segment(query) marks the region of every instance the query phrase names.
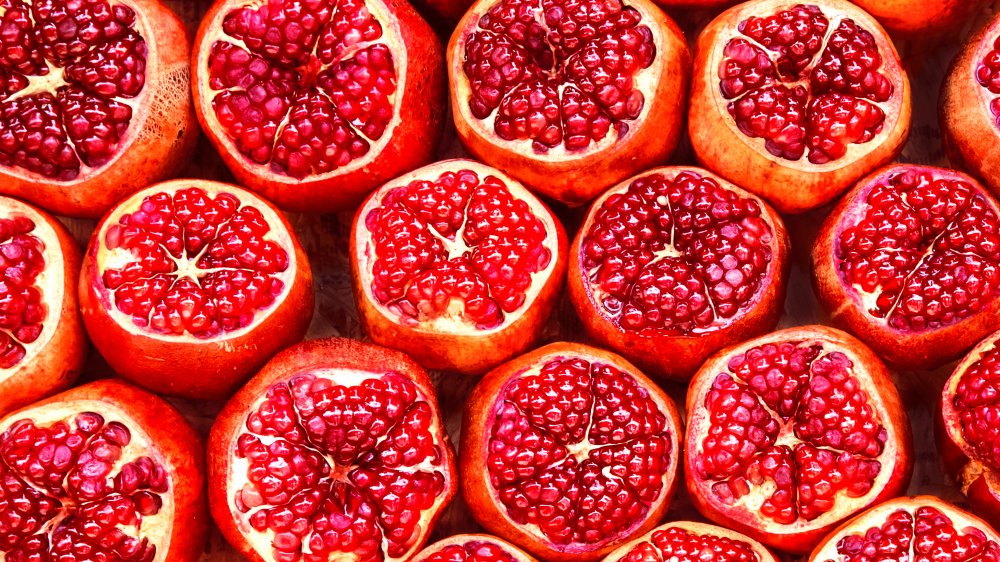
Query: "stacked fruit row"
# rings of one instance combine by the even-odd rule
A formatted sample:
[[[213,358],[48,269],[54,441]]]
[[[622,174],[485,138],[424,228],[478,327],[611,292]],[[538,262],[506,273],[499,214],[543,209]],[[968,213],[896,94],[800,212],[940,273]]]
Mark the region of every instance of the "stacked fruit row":
[[[1000,18],[973,35],[943,84],[941,121],[951,161],[971,173],[892,162],[910,129],[910,85],[892,41],[872,12],[899,34],[947,32],[981,10],[983,2],[895,3],[753,0],[723,11],[702,30],[692,56],[681,28],[648,0],[481,0],[471,7],[439,6],[440,16],[465,11],[444,50],[423,18],[404,0],[220,0],[204,15],[191,58],[181,23],[155,0],[7,0],[0,15],[0,191],[0,234],[0,561],[195,560],[201,555],[209,514],[233,546],[252,560],[643,560],[776,560],[768,548],[822,560],[1000,560],[1000,459],[1000,324],[1000,203],[1000,155]],[[315,298],[310,260],[283,212],[354,211],[349,250],[357,311],[372,344],[335,338],[300,342],[310,326]],[[931,497],[903,498],[913,467],[911,427],[886,367],[930,369],[965,354],[939,403],[939,454],[979,517]],[[781,216],[818,208],[837,199],[812,249],[813,285],[837,329],[811,325],[778,331],[792,246]],[[465,405],[457,463],[426,368],[482,376]],[[241,186],[202,179],[168,180],[191,155],[200,125]],[[455,536],[422,551],[438,517],[459,489],[481,527],[496,535]],[[183,417],[157,395],[227,400],[204,448]],[[537,346],[564,288],[592,343]],[[688,494],[700,513],[717,524],[663,522],[683,470]],[[450,96],[453,128],[472,157],[433,163]],[[73,387],[85,360],[89,339],[120,378]],[[84,254],[51,213],[101,218]],[[645,374],[687,383],[686,424],[668,394]],[[698,165],[663,166],[681,141],[684,119]],[[571,243],[558,215],[590,205]]]

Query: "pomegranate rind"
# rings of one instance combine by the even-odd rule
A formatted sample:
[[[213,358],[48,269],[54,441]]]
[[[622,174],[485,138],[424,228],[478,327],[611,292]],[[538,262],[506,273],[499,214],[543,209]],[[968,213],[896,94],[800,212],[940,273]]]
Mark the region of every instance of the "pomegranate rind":
[[[965,529],[973,528],[983,532],[988,540],[1000,543],[1000,537],[984,520],[937,497],[924,495],[920,496],[901,497],[884,502],[861,513],[838,526],[818,544],[809,557],[807,562],[822,562],[841,559],[837,552],[837,544],[845,536],[857,534],[863,535],[869,528],[879,526],[886,522],[888,515],[900,510],[912,513],[920,507],[932,507],[950,519],[953,523],[955,528],[961,532]]]
[[[785,329],[724,349],[707,360],[688,386],[686,409],[689,413],[685,444],[684,467],[688,492],[697,510],[718,525],[740,532],[773,548],[796,554],[806,554],[832,529],[854,514],[903,493],[909,484],[913,467],[913,445],[909,421],[897,389],[882,361],[860,341],[845,332],[819,325]],[[705,412],[705,400],[718,374],[729,372],[729,359],[758,346],[789,341],[821,344],[825,352],[836,351],[845,354],[853,363],[855,376],[865,390],[873,410],[879,413],[879,422],[886,428],[888,435],[883,451],[877,458],[883,467],[868,493],[856,499],[839,495],[833,509],[808,522],[800,520],[790,525],[765,522],[755,508],[747,506],[730,507],[712,499],[711,481],[699,479],[692,460],[701,457],[702,442],[709,430],[709,419]]]
[[[857,4],[881,22],[884,27],[891,32],[904,38],[917,39],[940,35],[952,32],[988,4],[989,0],[939,0],[932,2],[916,0],[856,0]]]
[[[658,526],[645,534],[621,546],[607,555],[602,562],[624,562],[628,554],[638,545],[651,542],[654,533],[674,528],[681,529],[695,535],[709,535],[727,538],[734,541],[740,541],[750,546],[758,558],[756,562],[778,562],[777,558],[764,546],[752,538],[726,528],[704,523],[689,521],[675,521]]]
[[[939,117],[945,150],[951,163],[982,179],[996,195],[1000,196],[1000,131],[990,107],[991,100],[1000,96],[993,94],[977,81],[977,70],[987,54],[993,49],[994,41],[1000,33],[1000,16],[999,14],[967,40],[962,49],[953,61],[943,82],[939,103]]]
[[[159,393],[198,399],[227,397],[257,369],[279,351],[303,338],[311,321],[314,308],[314,295],[309,261],[286,217],[271,204],[253,193],[232,185],[206,180],[174,180],[151,186],[122,201],[103,218],[94,231],[84,257],[79,285],[79,297],[84,324],[93,343],[117,374],[138,385]],[[163,192],[171,193],[189,187],[201,188],[209,194],[228,193],[237,197],[242,205],[253,206],[261,212],[272,229],[268,236],[280,244],[288,254],[289,264],[285,272],[274,276],[283,280],[285,288],[269,308],[256,311],[253,322],[246,327],[205,339],[196,338],[187,333],[180,336],[159,334],[136,326],[129,317],[116,309],[111,292],[104,285],[103,264],[107,250],[103,243],[107,230],[118,222],[121,216],[136,210],[147,195]]]
[[[981,192],[994,212],[1000,217],[1000,204],[974,179],[960,172],[927,166],[903,165],[889,165],[862,179],[834,208],[823,223],[812,251],[812,280],[815,293],[820,303],[829,314],[834,325],[851,333],[866,343],[891,367],[902,369],[933,369],[957,358],[995,328],[995,319],[1000,311],[1000,298],[994,298],[981,310],[955,323],[935,329],[926,329],[918,332],[899,329],[890,326],[887,319],[876,318],[867,311],[860,295],[854,288],[847,285],[839,273],[835,250],[843,231],[864,217],[867,197],[870,191],[901,172],[912,170],[929,173],[936,179],[965,182]]]
[[[436,443],[444,454],[438,467],[445,477],[445,486],[433,507],[422,512],[421,532],[405,555],[393,560],[408,560],[426,544],[436,522],[457,491],[457,471],[454,450],[442,423],[436,392],[426,371],[404,353],[344,338],[326,338],[306,341],[282,351],[270,361],[226,403],[212,427],[208,441],[208,499],[212,516],[227,541],[243,555],[255,562],[271,562],[272,558],[256,550],[247,534],[256,532],[236,516],[236,509],[233,503],[238,483],[247,481],[247,475],[234,471],[236,445],[239,435],[245,432],[248,415],[272,385],[300,373],[344,370],[356,373],[369,373],[376,377],[384,373],[393,372],[407,379],[417,387],[419,399],[429,404],[434,418],[433,431]]]
[[[208,508],[205,496],[205,453],[202,439],[175,408],[158,396],[127,383],[111,379],[105,379],[83,385],[50,397],[9,414],[0,421],[0,434],[17,420],[39,416],[65,418],[87,411],[124,423],[133,435],[133,447],[140,442],[149,449],[143,452],[165,468],[169,479],[169,492],[160,495],[164,502],[160,514],[172,513],[169,521],[149,521],[144,527],[149,535],[158,534],[163,539],[156,543],[157,551],[153,562],[195,562],[201,558],[208,535],[209,523]]]
[[[433,555],[450,546],[456,545],[461,546],[471,542],[486,543],[500,547],[503,551],[511,556],[515,562],[537,562],[534,558],[516,546],[504,540],[494,536],[483,534],[457,534],[441,540],[429,545],[415,555],[410,562],[423,562]]]
[[[14,368],[0,371],[0,415],[70,387],[77,380],[86,358],[88,345],[80,314],[77,291],[81,258],[79,246],[66,229],[58,220],[38,208],[14,199],[0,197],[0,212],[4,217],[20,215],[30,218],[36,225],[33,234],[45,243],[45,281],[41,283],[43,298],[48,310],[41,335],[33,343],[25,345],[26,355]]]
[[[388,182],[371,194],[355,215],[350,237],[351,267],[354,293],[361,321],[366,333],[375,343],[406,352],[426,368],[470,374],[480,374],[527,350],[538,341],[564,286],[568,243],[564,229],[549,208],[516,180],[496,169],[471,160],[453,159],[426,166]],[[491,329],[477,329],[456,319],[454,332],[402,324],[398,317],[377,301],[371,291],[373,250],[365,221],[368,213],[379,206],[388,193],[415,180],[436,180],[442,173],[472,170],[483,180],[490,175],[501,180],[515,198],[525,201],[545,227],[547,234],[544,244],[551,252],[552,256],[546,268],[534,274],[523,305],[516,311],[506,314],[503,324]]]
[[[881,132],[865,144],[849,144],[845,156],[822,165],[810,163],[806,157],[794,162],[771,154],[765,148],[763,139],[750,137],[740,131],[727,108],[729,102],[720,94],[718,74],[725,47],[731,39],[742,36],[736,26],[750,17],[764,17],[802,3],[785,0],[753,0],[737,5],[722,13],[703,30],[697,40],[688,124],[688,131],[697,160],[703,166],[763,197],[782,213],[801,213],[830,202],[860,178],[874,169],[891,161],[902,149],[909,134],[911,111],[909,79],[893,43],[879,23],[864,11],[843,0],[817,0],[813,2],[830,18],[848,17],[873,34],[883,58],[882,73],[894,81],[894,90],[889,101],[880,104],[886,115]]]
[[[222,29],[223,20],[230,11],[253,3],[246,0],[217,0],[202,19],[194,43],[192,91],[198,122],[240,184],[260,194],[285,210],[307,213],[328,213],[347,210],[359,204],[371,190],[394,177],[432,161],[442,136],[447,85],[443,49],[435,33],[406,0],[365,0],[365,5],[382,26],[384,39],[380,41],[390,46],[396,71],[396,91],[392,117],[380,139],[373,141],[367,154],[325,174],[313,174],[301,179],[271,170],[270,164],[256,164],[240,152],[215,115],[211,102],[217,93],[209,85],[209,57],[213,43],[227,38]]]
[[[590,562],[598,560],[625,543],[655,527],[665,517],[678,483],[679,459],[683,428],[678,410],[672,399],[650,379],[625,359],[611,352],[581,344],[558,342],[541,347],[497,367],[485,375],[473,390],[465,404],[459,448],[459,467],[461,493],[471,509],[473,518],[488,531],[517,545],[541,560]],[[661,494],[650,506],[645,516],[626,532],[610,537],[598,546],[579,544],[555,545],[535,529],[529,529],[511,519],[490,481],[487,465],[490,430],[496,420],[496,405],[509,382],[550,361],[577,357],[589,362],[609,365],[631,376],[646,390],[666,419],[664,431],[670,441],[669,466],[663,475]]]
[[[594,201],[570,248],[568,279],[567,287],[570,299],[588,334],[602,345],[612,349],[640,367],[646,372],[669,379],[681,381],[689,380],[708,356],[725,347],[771,331],[778,324],[783,308],[790,265],[789,256],[790,241],[784,224],[777,212],[761,199],[709,171],[693,167],[663,167],[652,169],[622,182],[606,191]],[[602,313],[600,303],[595,299],[587,273],[583,268],[582,246],[589,230],[605,201],[614,194],[626,192],[634,180],[658,174],[671,180],[686,170],[716,181],[724,188],[744,198],[752,199],[760,205],[762,216],[772,231],[771,260],[758,292],[751,303],[726,325],[697,335],[680,335],[665,333],[653,335],[625,330],[611,321]]]
[[[142,93],[128,103],[133,107],[133,117],[113,159],[97,168],[89,168],[81,163],[81,173],[74,181],[62,182],[16,167],[0,167],[0,193],[24,199],[56,214],[77,217],[98,218],[122,198],[151,184],[174,176],[191,158],[198,140],[199,129],[190,97],[190,39],[184,26],[173,11],[159,0],[113,0],[115,4],[129,6],[136,14],[136,28],[144,38],[148,49],[145,72],[146,81]]]
[[[656,55],[652,66],[644,71],[644,81],[655,86],[654,91],[644,91],[645,103],[638,118],[630,121],[628,133],[621,139],[612,133],[598,145],[570,153],[562,144],[543,154],[536,154],[528,141],[506,141],[498,137],[486,121],[475,117],[468,106],[472,88],[463,68],[467,38],[477,27],[481,18],[498,0],[478,0],[461,20],[452,35],[447,48],[452,113],[459,138],[472,155],[520,180],[536,192],[570,206],[584,205],[604,189],[641,170],[665,163],[679,142],[690,79],[691,57],[683,33],[674,21],[649,0],[626,0],[625,5],[636,9],[652,32]]]

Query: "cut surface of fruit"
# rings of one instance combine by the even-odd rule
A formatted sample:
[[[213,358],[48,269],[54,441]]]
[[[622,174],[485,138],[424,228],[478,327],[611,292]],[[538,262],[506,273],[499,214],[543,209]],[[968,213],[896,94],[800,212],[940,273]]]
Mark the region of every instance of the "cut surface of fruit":
[[[494,536],[477,534],[458,534],[428,546],[413,558],[413,562],[535,562],[533,558],[515,546]]]
[[[777,562],[776,558],[757,541],[733,531],[724,528],[695,522],[679,521],[666,524],[627,544],[605,557],[604,562],[700,562],[710,560],[716,562]]]
[[[909,429],[898,395],[885,370],[872,353],[848,335],[819,327],[787,329],[724,351],[710,359],[690,384],[688,398],[689,423],[685,463],[689,490],[697,506],[707,517],[773,546],[793,552],[806,552],[833,526],[857,512],[906,488],[912,463]]]

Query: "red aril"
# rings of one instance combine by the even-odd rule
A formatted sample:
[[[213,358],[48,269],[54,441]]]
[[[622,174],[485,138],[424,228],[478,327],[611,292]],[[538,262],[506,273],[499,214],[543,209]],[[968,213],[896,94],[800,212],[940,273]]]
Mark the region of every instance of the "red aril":
[[[972,16],[981,12],[986,5],[990,4],[990,0],[854,0],[857,4],[879,20],[886,29],[905,38],[917,41],[926,41],[929,36],[947,35],[950,31],[953,35],[957,28],[968,21]]]
[[[675,521],[660,526],[639,538],[622,546],[604,558],[603,562],[778,562],[777,558],[758,542],[732,530],[702,523],[686,521]]]
[[[676,146],[680,134],[689,77],[690,57],[684,36],[676,24],[649,0],[478,0],[459,23],[447,48],[452,110],[459,137],[473,155],[524,182],[540,193],[569,205],[583,205],[607,187],[643,169],[664,162]]]
[[[38,209],[15,199],[0,197],[0,417],[11,410],[68,387],[77,379],[86,357],[87,345],[78,305],[77,289],[80,267],[80,252],[76,242],[57,219]]]
[[[427,368],[479,374],[528,349],[538,340],[564,284],[567,241],[562,227],[546,206],[514,179],[496,169],[468,160],[448,160],[430,165],[391,181],[376,190],[356,214],[351,235],[351,262],[356,300],[364,329],[376,343],[406,351]]]
[[[480,534],[460,534],[454,535],[428,546],[412,558],[410,562],[535,562],[535,559],[515,546],[503,540],[493,536]]]
[[[663,391],[623,358],[608,352],[580,344],[554,343],[521,356],[487,373],[465,403],[460,451],[461,490],[474,518],[489,531],[508,540],[543,560],[596,561],[627,541],[652,529],[666,513],[677,481],[682,430],[675,404]]]
[[[704,166],[764,197],[781,212],[797,213],[828,203],[861,177],[890,160],[900,151],[909,133],[910,110],[910,84],[894,46],[880,25],[868,14],[844,0],[821,0],[805,3],[782,0],[752,0],[729,9],[710,23],[698,38],[689,117],[689,132],[697,158]]]
[[[0,17],[0,152],[0,192],[23,198],[60,215],[98,217],[124,196],[176,173],[193,151],[198,129],[189,95],[189,40],[179,19],[158,0],[4,0]]]
[[[868,562],[873,560],[929,562],[974,561],[990,562],[1000,559],[1000,536],[982,520],[953,505],[933,496],[919,496],[894,499],[872,508],[846,523],[828,536],[812,553],[808,562]]]
[[[867,343],[890,365],[905,368],[931,369],[957,357],[994,329],[1000,305],[1000,211],[996,202],[974,179],[953,170],[915,165],[895,165],[880,170],[860,181],[841,201],[824,222],[812,252],[814,282],[818,298],[836,325],[843,327]]]
[[[209,439],[209,498],[212,514],[227,540],[243,555],[256,562],[282,562],[292,560],[356,560],[360,562],[407,561],[425,544],[439,514],[456,492],[454,452],[443,427],[434,390],[425,371],[401,353],[347,339],[309,340],[281,352],[229,401],[216,420]]]
[[[202,20],[194,46],[193,94],[199,121],[238,181],[288,210],[316,213],[344,210],[357,205],[371,189],[393,177],[429,162],[434,154],[442,131],[446,90],[443,50],[435,34],[408,2],[374,0],[217,0]]]
[[[202,554],[208,523],[204,489],[204,452],[200,438],[177,411],[159,397],[122,382],[103,380],[69,390],[0,419],[0,559],[10,562],[38,561],[197,562]]]
[[[312,316],[314,298],[309,263],[285,217],[268,202],[239,187],[217,182],[191,179],[160,183],[135,194],[115,206],[96,227],[84,258],[79,290],[84,322],[94,344],[117,374],[156,392],[192,398],[224,398],[276,352],[304,337]]]
[[[651,169],[608,190],[594,202],[572,246],[569,263],[568,290],[572,302],[590,336],[653,373],[677,379],[688,379],[709,355],[725,346],[767,332],[777,324],[783,305],[788,269],[788,238],[782,221],[772,209],[756,197],[708,172],[691,166]]]
[[[821,326],[807,326],[783,330],[725,349],[709,359],[690,383],[687,400],[688,421],[684,459],[689,495],[700,512],[718,524],[743,533],[770,546],[796,554],[805,553],[840,522],[869,507],[903,492],[909,482],[913,462],[909,422],[897,391],[881,361],[859,341],[845,333]]]

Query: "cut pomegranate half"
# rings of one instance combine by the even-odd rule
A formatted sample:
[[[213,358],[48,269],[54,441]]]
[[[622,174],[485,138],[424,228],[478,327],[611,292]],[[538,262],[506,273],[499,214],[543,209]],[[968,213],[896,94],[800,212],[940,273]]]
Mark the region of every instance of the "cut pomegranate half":
[[[1000,560],[1000,536],[982,520],[938,498],[929,496],[895,498],[869,510],[846,523],[826,538],[809,557],[809,562],[867,562],[872,560],[929,562],[988,561]]]
[[[683,33],[669,17],[647,0],[479,0],[466,14],[454,32],[447,51],[452,110],[459,136],[472,154],[514,176],[545,195],[572,206],[587,203],[603,189],[649,166],[665,162],[679,140],[689,77],[690,57]]]
[[[33,561],[197,562],[202,554],[208,526],[204,487],[204,452],[201,439],[174,408],[157,396],[117,381],[98,381],[67,391],[0,419],[0,559],[10,562]]]
[[[4,0],[0,5],[0,142],[0,192],[20,197],[61,215],[97,217],[126,195],[177,172],[193,151],[198,129],[189,94],[189,41],[183,26],[171,10],[156,0]]]
[[[820,302],[830,313],[833,321],[867,342],[888,364],[904,368],[932,369],[959,356],[994,329],[1000,306],[1000,213],[997,202],[972,178],[952,170],[914,165],[889,166],[862,180],[831,213],[823,225],[813,250],[814,282]]]
[[[199,121],[239,182],[262,194],[284,209],[313,213],[340,211],[356,206],[372,188],[394,177],[431,161],[442,133],[446,91],[444,56],[436,35],[407,2],[379,0],[217,0],[202,20],[195,43],[193,92]]]
[[[641,537],[622,546],[604,558],[603,562],[778,562],[777,558],[762,545],[749,537],[728,529],[702,523],[685,521],[674,521],[660,526]]]
[[[38,209],[15,199],[0,197],[0,417],[12,410],[70,386],[78,376],[86,358],[86,340],[78,306],[77,289],[80,267],[80,252],[76,242],[58,220]]]
[[[606,191],[593,204],[573,244],[570,259],[568,285],[570,298],[590,336],[653,373],[679,379],[688,379],[709,355],[725,346],[772,330],[782,312],[788,269],[788,237],[780,217],[758,198],[706,171],[688,166],[652,169]]]
[[[663,391],[628,362],[614,354],[580,344],[554,343],[519,357],[494,369],[476,386],[465,405],[460,453],[461,489],[473,516],[483,527],[545,560],[595,561],[660,522],[673,496],[679,463],[681,427],[675,404]]]
[[[508,542],[493,536],[480,534],[457,534],[428,546],[412,558],[410,562],[535,562],[534,558]]]
[[[842,0],[820,0],[803,4],[784,0],[753,0],[734,7],[717,17],[700,35],[697,47],[688,127],[695,153],[704,166],[764,197],[782,212],[799,213],[831,201],[862,176],[891,160],[901,150],[910,130],[910,85],[892,42],[876,20],[852,4]]]
[[[80,282],[80,297],[85,325],[95,345],[118,375],[157,392],[194,398],[223,398],[279,350],[303,338],[312,317],[314,299],[310,266],[287,220],[275,207],[257,196],[236,186],[205,180],[178,180],[154,185],[117,204],[94,230],[84,261]]]
[[[567,246],[565,231],[546,206],[514,179],[495,169],[469,160],[449,160],[427,166],[383,185],[362,206],[355,217],[351,238],[352,269],[356,299],[364,329],[375,342],[411,353],[424,367],[479,374],[528,349],[536,342],[563,287]]]
[[[850,516],[905,491],[912,472],[912,447],[909,423],[896,389],[881,361],[861,342],[842,332],[817,325],[779,331],[724,350],[708,360],[690,384],[687,401],[688,423],[684,461],[689,494],[698,510],[718,524],[744,533],[768,545],[797,554],[808,552],[825,534]]]
[[[434,391],[426,372],[404,354],[347,339],[310,340],[281,352],[229,401],[214,423],[209,440],[209,498],[213,516],[228,541],[244,555],[256,561],[321,560],[356,560],[360,562],[407,561],[424,546],[438,516],[456,491],[454,453],[444,429]]]

